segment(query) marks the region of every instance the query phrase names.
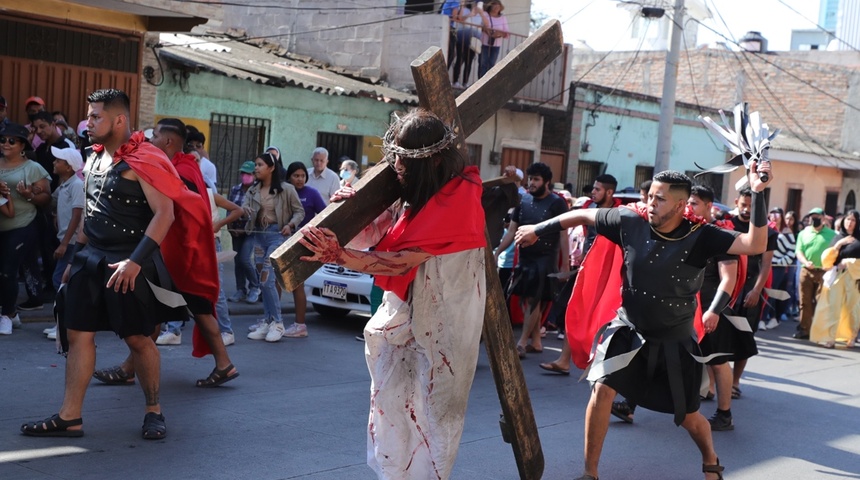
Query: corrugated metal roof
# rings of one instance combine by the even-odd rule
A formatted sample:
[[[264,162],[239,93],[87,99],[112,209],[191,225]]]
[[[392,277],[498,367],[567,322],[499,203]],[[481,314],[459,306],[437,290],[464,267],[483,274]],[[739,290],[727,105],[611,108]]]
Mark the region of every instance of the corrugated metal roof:
[[[253,45],[225,36],[193,36],[169,34],[161,34],[160,39],[159,55],[166,60],[188,67],[220,74],[230,77],[278,87],[294,86],[325,94],[372,98],[382,102],[418,105],[418,99],[415,95],[380,85],[373,85],[304,61],[288,58],[275,54],[263,47]]]
[[[809,159],[808,156],[803,162],[811,165],[834,167],[845,170],[860,171],[860,156],[842,151],[838,149],[827,146],[823,147],[814,141],[807,138],[802,138],[783,132],[781,132],[774,140],[772,144],[772,150],[777,151],[797,152],[812,155],[818,158]],[[771,153],[771,159],[778,159],[776,153]]]

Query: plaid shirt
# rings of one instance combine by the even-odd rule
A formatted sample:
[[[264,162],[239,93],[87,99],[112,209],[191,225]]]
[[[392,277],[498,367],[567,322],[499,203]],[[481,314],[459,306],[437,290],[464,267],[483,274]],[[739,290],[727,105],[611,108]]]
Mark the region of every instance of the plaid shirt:
[[[242,188],[242,183],[231,187],[229,198],[230,201],[241,207],[243,203],[247,191]],[[231,223],[228,227],[228,229],[233,230],[243,231],[248,218],[243,217],[236,221]],[[229,232],[234,235],[237,233],[231,232]]]

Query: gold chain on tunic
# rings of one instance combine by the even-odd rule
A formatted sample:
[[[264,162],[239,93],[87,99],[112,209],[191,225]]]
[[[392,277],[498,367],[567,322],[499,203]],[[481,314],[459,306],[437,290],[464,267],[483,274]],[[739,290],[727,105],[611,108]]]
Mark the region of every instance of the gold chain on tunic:
[[[690,231],[686,234],[679,238],[671,238],[666,236],[662,234],[658,231],[651,225],[649,225],[653,233],[654,233],[658,236],[664,240],[669,241],[676,241],[683,240],[697,230],[702,224],[698,223],[694,223],[691,227]]]

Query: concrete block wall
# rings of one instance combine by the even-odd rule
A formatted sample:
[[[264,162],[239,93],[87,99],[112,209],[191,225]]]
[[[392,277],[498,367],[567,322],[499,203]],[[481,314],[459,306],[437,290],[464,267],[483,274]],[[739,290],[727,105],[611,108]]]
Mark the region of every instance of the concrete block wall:
[[[398,0],[370,0],[353,9],[342,10],[347,4],[332,0],[316,0],[312,2],[284,1],[283,6],[314,6],[315,10],[261,8],[251,0],[246,0],[246,5],[225,6],[223,26],[243,29],[251,36],[276,36],[269,39],[300,55],[305,55],[330,64],[357,72],[364,77],[386,79],[393,88],[409,88],[412,84],[409,63],[432,44],[447,50],[447,23],[442,15],[426,14],[407,18],[398,12]]]
[[[384,48],[382,56],[382,69],[387,75],[387,79],[390,85],[395,88],[414,88],[414,83],[410,67],[411,62],[432,46],[439,47],[442,51],[443,55],[447,55],[449,33],[447,17],[440,15],[420,15],[386,23]]]
[[[154,126],[155,121],[156,97],[156,87],[148,82],[145,78],[141,77],[137,118],[137,128],[144,129]],[[158,83],[161,79],[161,76],[163,72],[159,71],[157,60],[150,48],[146,47],[143,49],[142,64],[142,68],[149,66],[155,69],[155,77],[152,82]],[[144,44],[148,46],[158,43],[159,33],[149,32],[144,35]]]

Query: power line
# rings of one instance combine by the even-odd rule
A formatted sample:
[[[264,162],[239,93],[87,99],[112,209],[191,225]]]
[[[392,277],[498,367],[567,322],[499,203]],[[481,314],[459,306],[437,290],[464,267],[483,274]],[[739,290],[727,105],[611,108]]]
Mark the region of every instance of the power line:
[[[757,52],[746,51],[740,44],[730,39],[721,33],[694,18],[690,18],[695,22],[728,41],[742,49],[746,53],[754,55],[755,57],[798,81],[826,96],[854,110],[860,111],[860,107],[855,106],[828,92],[808,81],[801,78],[792,72],[782,67],[776,63],[770,60],[764,55]]]
[[[835,32],[831,32],[816,22],[810,19],[785,2],[784,0],[776,0],[796,14],[814,25],[820,30],[826,33],[835,39],[839,41],[850,48],[855,51],[860,51],[860,50],[847,42],[836,36]]]
[[[815,152],[809,145],[804,138],[797,134],[786,124],[777,110],[763,93],[759,87],[759,83],[766,89],[768,93],[780,106],[794,124],[799,128],[806,138],[826,152],[828,156],[838,160],[838,157],[832,153],[829,149],[814,138],[797,119],[776,94],[769,87],[762,76],[748,56],[743,55],[743,57],[749,65],[759,82],[753,82],[753,85],[759,93],[762,99],[778,119],[784,123],[786,130],[797,138],[811,153],[832,166],[839,168],[838,164],[835,164]],[[740,54],[729,48],[728,50],[734,57],[742,71],[747,76],[747,72],[740,58]],[[713,8],[731,36],[731,31],[714,3]],[[733,43],[740,46],[736,41],[732,40]]]

